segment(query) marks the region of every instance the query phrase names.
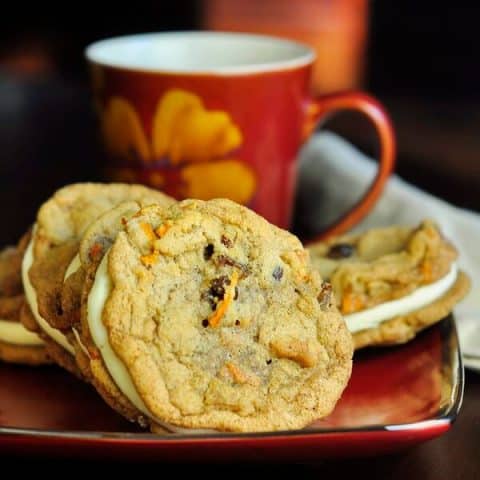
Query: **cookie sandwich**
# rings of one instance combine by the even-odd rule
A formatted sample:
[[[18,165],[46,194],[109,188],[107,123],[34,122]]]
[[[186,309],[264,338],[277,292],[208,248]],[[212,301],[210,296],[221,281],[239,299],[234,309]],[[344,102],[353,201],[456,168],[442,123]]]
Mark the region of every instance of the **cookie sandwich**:
[[[350,378],[353,351],[351,337],[336,307],[333,294],[309,263],[308,254],[296,237],[276,227],[246,208],[227,200],[187,200],[167,207],[148,206],[126,219],[96,256],[81,253],[80,262],[87,273],[82,295],[81,317],[78,330],[84,366],[97,389],[118,412],[156,431],[203,430],[250,432],[301,428],[331,412]],[[90,231],[89,242],[80,245],[80,252],[91,250],[94,231]],[[108,230],[101,221],[98,225],[104,236]]]
[[[77,262],[76,258],[81,237],[93,220],[103,213],[125,200],[136,199],[147,204],[156,203],[167,205],[173,201],[170,197],[142,186],[121,184],[97,184],[86,183],[67,186],[59,190],[48,200],[39,209],[34,227],[22,261],[22,278],[26,301],[21,311],[21,320],[26,327],[40,336],[45,343],[49,355],[60,365],[74,374],[80,374],[74,358],[75,350],[70,338],[72,333],[69,327],[70,322],[63,311],[61,303],[61,293],[65,277]]]
[[[373,345],[387,345],[407,342],[422,330],[447,316],[469,290],[470,282],[466,274],[459,270],[457,263],[458,252],[452,244],[444,237],[436,224],[427,220],[415,228],[400,226],[373,229],[364,233],[339,237],[309,247],[312,262],[324,279],[331,283],[337,304],[353,336],[356,349]]]
[[[101,356],[97,354],[96,350],[87,349],[79,334],[81,332],[80,317],[82,297],[85,282],[95,274],[96,267],[106,251],[111,247],[118,233],[124,229],[127,221],[141,210],[142,206],[140,202],[131,201],[122,203],[102,215],[90,225],[82,237],[77,255],[66,270],[61,296],[61,302],[65,320],[68,319],[69,323],[68,327],[73,334],[72,342],[75,346],[76,356],[76,362],[84,379],[93,384],[105,401],[114,409],[130,419],[136,418],[142,424],[146,424],[141,415],[129,400],[120,391],[104,366]],[[153,235],[147,228],[146,233]]]
[[[23,252],[26,242],[22,240],[17,247],[6,247],[0,253],[0,360],[7,362],[31,365],[39,365],[51,362],[47,354],[43,341],[38,335],[27,330],[20,321],[20,313],[24,300],[20,271]]]

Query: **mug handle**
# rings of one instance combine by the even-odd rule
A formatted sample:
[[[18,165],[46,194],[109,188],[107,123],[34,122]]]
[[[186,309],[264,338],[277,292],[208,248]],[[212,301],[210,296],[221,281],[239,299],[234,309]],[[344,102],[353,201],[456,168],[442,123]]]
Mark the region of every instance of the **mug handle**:
[[[364,114],[373,124],[379,137],[380,151],[379,164],[377,174],[367,191],[352,208],[326,229],[307,243],[322,240],[328,237],[342,234],[354,226],[367,215],[381,194],[387,180],[393,169],[395,163],[396,147],[395,135],[390,118],[382,105],[374,98],[362,92],[349,91],[312,98],[307,108],[307,113],[303,133],[305,139],[310,135],[320,122],[325,121],[330,114],[342,110],[356,110]]]

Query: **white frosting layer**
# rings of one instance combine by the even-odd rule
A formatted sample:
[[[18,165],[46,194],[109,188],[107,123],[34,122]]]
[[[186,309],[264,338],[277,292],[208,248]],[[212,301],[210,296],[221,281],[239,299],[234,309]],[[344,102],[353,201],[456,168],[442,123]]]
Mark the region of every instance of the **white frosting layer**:
[[[87,348],[86,347],[82,341],[80,335],[76,329],[77,328],[72,327],[72,332],[76,339],[77,343],[82,350],[85,355],[90,359],[91,358]]]
[[[15,345],[24,346],[41,346],[45,344],[38,335],[27,330],[20,322],[14,321],[0,320],[0,341]]]
[[[33,263],[33,240],[36,232],[34,231],[31,239],[24,256],[22,263],[22,279],[26,298],[32,312],[37,322],[43,331],[56,342],[71,354],[74,355],[74,348],[68,341],[65,335],[60,331],[51,327],[45,319],[41,317],[38,311],[38,306],[36,293],[30,281],[28,273]]]
[[[74,273],[80,268],[81,264],[79,254],[77,254],[73,259],[69,265],[65,273],[64,277],[64,281],[72,274]]]
[[[109,251],[107,251],[97,269],[94,282],[89,294],[87,304],[87,319],[92,340],[100,351],[103,361],[112,378],[119,389],[137,409],[168,431],[181,433],[185,432],[192,433],[202,433],[213,432],[213,430],[185,429],[162,421],[152,415],[138,393],[129,372],[124,364],[114,351],[109,342],[107,330],[102,319],[102,315],[105,304],[111,292],[112,287],[112,283],[108,273],[108,257]]]
[[[108,333],[102,321],[102,316],[104,305],[110,294],[112,286],[110,278],[107,270],[108,252],[104,256],[97,270],[94,282],[91,289],[88,297],[87,310],[87,319],[92,340],[100,351],[103,360],[108,370],[114,381],[121,391],[131,402],[136,408],[146,415],[150,416],[147,408],[140,397],[124,364],[118,357],[111,347],[108,338]]]
[[[399,299],[387,302],[366,310],[350,314],[344,316],[348,329],[353,333],[364,330],[377,327],[380,323],[400,315],[405,315],[421,308],[433,302],[445,294],[452,286],[456,282],[458,268],[455,262],[447,275],[433,283],[417,289],[412,293]]]

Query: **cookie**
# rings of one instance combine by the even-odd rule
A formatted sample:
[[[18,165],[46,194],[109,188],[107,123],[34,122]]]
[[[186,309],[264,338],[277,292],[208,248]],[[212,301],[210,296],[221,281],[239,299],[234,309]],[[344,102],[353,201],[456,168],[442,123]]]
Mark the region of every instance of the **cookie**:
[[[458,254],[454,246],[444,237],[439,229],[432,221],[426,220],[416,228],[401,226],[373,229],[361,234],[341,236],[309,247],[312,262],[324,279],[331,283],[339,307],[353,336],[356,349],[372,345],[385,345],[403,343],[410,340],[420,331],[444,318],[467,293],[470,285],[468,277],[458,270],[456,261]]]
[[[301,428],[331,413],[351,374],[352,340],[344,322],[335,305],[331,291],[311,267],[307,253],[296,237],[272,225],[248,209],[227,200],[187,200],[164,209],[157,206],[146,207],[126,221],[110,247],[86,267],[87,271],[83,292],[79,338],[97,388],[105,392],[113,384],[111,404],[132,420],[145,420],[155,429],[201,429],[244,432],[281,430]]]
[[[38,366],[52,363],[52,362],[46,350],[43,345],[35,346],[33,345],[29,346],[24,344],[20,345],[6,341],[0,340],[0,360],[10,363],[33,366]],[[24,329],[22,333],[31,333]],[[15,324],[21,326],[17,321]]]
[[[24,302],[23,292],[21,282],[20,268],[24,245],[23,238],[18,247],[7,247],[0,251],[0,360],[12,363],[35,365],[50,363],[43,341],[35,334],[26,330],[20,322],[20,311]]]
[[[23,291],[22,287],[20,271],[21,268],[22,254],[16,247],[10,246],[12,247],[7,247],[0,251],[0,297],[9,297],[17,295]]]
[[[39,208],[35,225],[32,231],[32,237],[26,249],[22,264],[22,278],[27,302],[31,312],[23,311],[22,319],[26,326],[34,327],[44,340],[53,359],[63,366],[68,366],[73,373],[80,374],[72,356],[76,353],[70,340],[71,334],[69,327],[70,321],[63,313],[61,306],[61,294],[65,273],[77,253],[80,239],[90,223],[100,215],[125,200],[134,199],[147,203],[170,204],[173,200],[160,192],[138,185],[116,184],[97,184],[86,183],[67,186],[59,190]]]
[[[405,343],[414,338],[418,332],[436,323],[447,316],[452,311],[454,307],[468,292],[470,288],[470,281],[466,274],[460,271],[454,284],[444,295],[424,307],[404,315],[400,315],[383,322],[376,328],[367,329],[359,331],[354,334],[355,349],[359,349],[368,346],[381,346]]]
[[[31,365],[38,365],[51,363],[45,348],[44,343],[39,336],[27,330],[20,321],[20,312],[24,302],[24,296],[21,294],[11,297],[0,297],[0,359],[6,362]]]
[[[68,267],[64,275],[63,284],[60,295],[60,306],[64,323],[62,327],[70,327],[80,321],[80,310],[81,296],[86,273],[92,263],[96,262],[112,244],[118,232],[122,230],[125,222],[142,208],[142,202],[136,201],[128,201],[122,203],[101,215],[89,226],[83,235],[75,257]]]
[[[82,373],[83,378],[92,383],[103,398],[111,407],[128,418],[133,419],[142,425],[148,424],[144,417],[128,399],[120,391],[103,365],[101,358],[94,353],[90,354],[81,339],[79,334],[81,330],[80,321],[80,311],[83,287],[87,278],[87,273],[95,270],[104,253],[109,249],[119,232],[123,230],[127,220],[140,211],[142,205],[138,202],[124,202],[101,216],[93,222],[83,235],[78,254],[67,270],[62,291],[62,310],[71,320],[71,328],[74,336],[72,340],[76,346],[76,363]]]

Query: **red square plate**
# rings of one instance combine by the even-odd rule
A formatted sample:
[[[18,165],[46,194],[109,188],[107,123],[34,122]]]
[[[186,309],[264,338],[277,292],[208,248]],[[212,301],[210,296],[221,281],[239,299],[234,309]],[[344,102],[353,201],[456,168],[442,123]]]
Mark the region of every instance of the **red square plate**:
[[[78,455],[99,457],[172,459],[212,461],[241,460],[291,460],[300,461],[331,457],[371,455],[395,451],[436,437],[449,429],[460,408],[463,389],[463,368],[459,351],[454,319],[450,316],[406,345],[360,352],[355,357],[352,379],[334,412],[326,419],[316,422],[306,429],[296,431],[254,434],[203,434],[158,436],[141,432],[109,409],[89,386],[78,381],[56,367],[30,368],[0,364],[0,447],[3,452],[12,451],[25,453]]]

